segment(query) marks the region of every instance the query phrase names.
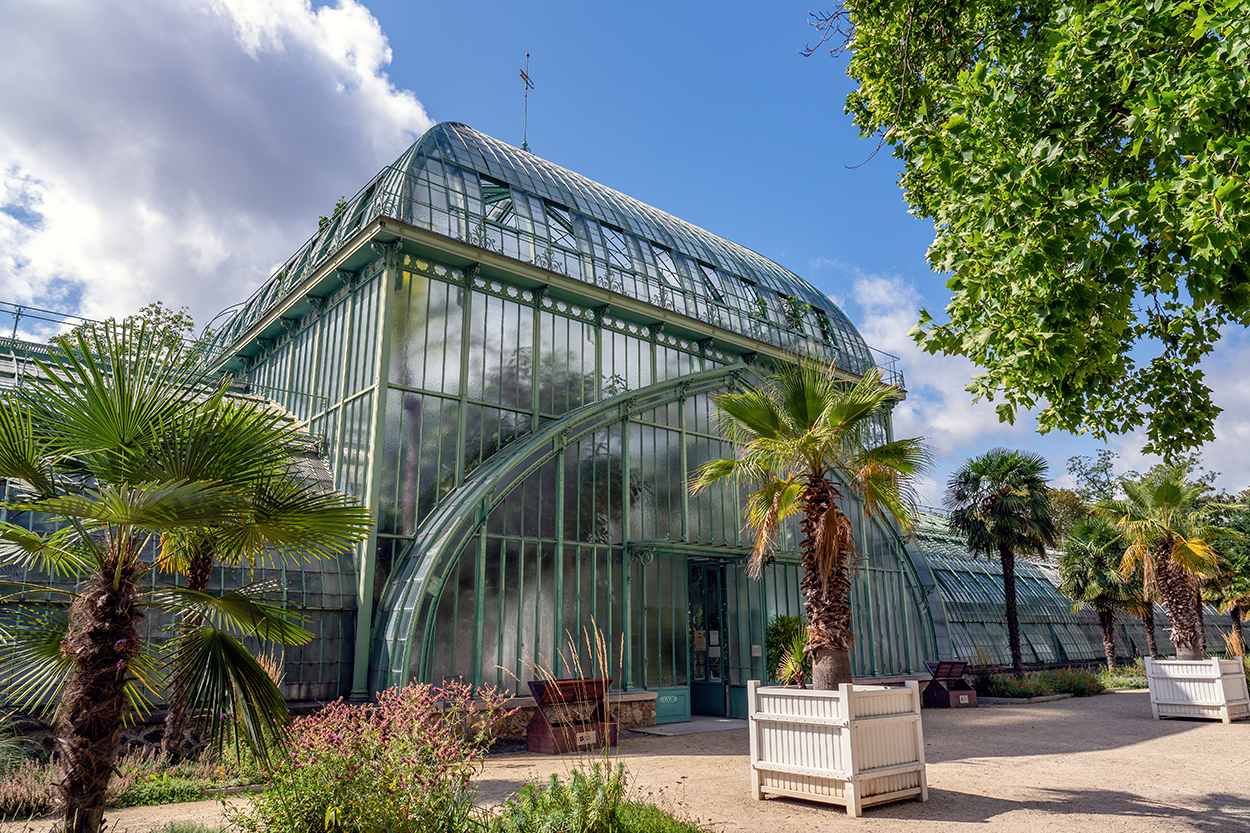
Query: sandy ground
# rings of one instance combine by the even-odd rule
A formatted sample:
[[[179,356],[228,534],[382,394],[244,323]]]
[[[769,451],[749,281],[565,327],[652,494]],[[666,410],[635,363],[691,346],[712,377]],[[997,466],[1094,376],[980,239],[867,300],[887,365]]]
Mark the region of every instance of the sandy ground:
[[[793,833],[843,829],[885,833],[927,831],[1117,831],[1250,831],[1250,720],[1228,725],[1212,722],[1151,719],[1147,692],[1128,692],[1042,704],[924,712],[930,801],[909,801],[867,809],[860,819],[848,819],[841,808],[780,798],[757,802],[750,799],[746,729],[657,738],[629,732],[617,753],[630,770],[633,791],[718,830]],[[481,780],[482,799],[494,803],[519,789],[527,780],[544,780],[551,772],[566,772],[576,760],[518,753],[491,756]],[[178,818],[221,823],[221,803],[204,802],[155,808],[136,808],[108,813],[112,830],[145,833]],[[49,825],[36,823],[28,829],[45,832]],[[23,826],[8,826],[4,833],[17,833]]]

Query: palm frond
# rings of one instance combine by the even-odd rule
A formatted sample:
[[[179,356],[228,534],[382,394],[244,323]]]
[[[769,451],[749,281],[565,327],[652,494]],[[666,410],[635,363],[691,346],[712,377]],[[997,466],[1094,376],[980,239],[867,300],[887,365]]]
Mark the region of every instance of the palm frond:
[[[220,750],[232,735],[237,744],[240,739],[263,761],[267,761],[270,741],[282,743],[284,726],[290,717],[285,699],[261,663],[231,634],[210,626],[183,628],[173,660],[173,672],[188,693],[188,703],[195,715],[196,723],[209,738],[214,748]]]
[[[68,613],[64,607],[50,605],[14,605],[5,607],[0,615],[0,683],[6,700],[23,709],[42,717],[50,715],[56,708],[72,663],[62,648],[68,627]]]
[[[287,562],[330,557],[350,551],[353,544],[365,540],[373,526],[373,515],[354,498],[312,486],[304,486],[276,477],[266,477],[252,486],[246,510],[230,523],[219,526],[214,533],[214,544],[222,562],[229,565],[269,560]]]
[[[193,482],[159,482],[136,486],[103,484],[94,489],[87,489],[78,494],[62,495],[32,503],[13,506],[16,510],[45,512],[110,526],[131,526],[150,531],[161,531],[234,521],[245,505],[236,493],[215,483]]]
[[[265,598],[265,594],[279,590],[275,583],[262,582],[218,595],[179,587],[165,587],[152,591],[149,598],[152,604],[158,608],[199,617],[214,627],[237,636],[254,636],[264,641],[296,645],[306,644],[314,635],[297,623],[308,619],[290,612],[279,602]]]
[[[81,546],[76,531],[71,528],[64,528],[42,535],[7,522],[0,522],[0,564],[6,564],[24,570],[37,570],[51,577],[63,577],[79,575],[93,566],[91,551]]]

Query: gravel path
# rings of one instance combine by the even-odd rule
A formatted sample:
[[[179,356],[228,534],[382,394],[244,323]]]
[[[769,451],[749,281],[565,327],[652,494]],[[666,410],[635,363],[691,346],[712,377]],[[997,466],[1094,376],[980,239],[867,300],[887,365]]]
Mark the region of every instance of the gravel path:
[[[749,788],[746,729],[672,737],[654,737],[627,732],[619,753],[631,772],[633,791],[720,830],[795,833],[841,829],[877,833],[951,831],[1042,833],[1050,831],[1204,831],[1250,831],[1250,720],[1228,725],[1212,722],[1151,719],[1147,692],[1128,692],[1041,704],[923,712],[931,799],[868,808],[860,819],[848,819],[841,808],[787,799],[752,801]],[[491,756],[481,781],[482,799],[493,803],[516,791],[528,780],[544,780],[553,772],[566,772],[576,760],[518,753]],[[220,803],[202,803],[117,811],[107,816],[117,832],[144,833],[179,817],[216,824],[220,819]],[[4,833],[15,833],[23,827],[9,826]]]

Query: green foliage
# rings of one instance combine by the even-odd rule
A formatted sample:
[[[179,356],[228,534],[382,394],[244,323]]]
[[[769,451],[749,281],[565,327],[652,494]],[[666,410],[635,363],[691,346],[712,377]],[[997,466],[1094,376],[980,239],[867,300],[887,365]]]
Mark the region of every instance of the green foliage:
[[[525,786],[520,793],[507,800],[489,826],[490,833],[616,833],[625,829],[617,823],[626,785],[625,764],[620,764],[614,769],[604,763],[594,763],[589,771],[574,769],[566,782],[554,773],[544,789],[531,784]]]
[[[1145,675],[1144,662],[1140,657],[1134,663],[1117,666],[1112,672],[1105,668],[1100,670],[1098,677],[1105,689],[1135,689],[1139,690],[1148,688],[1148,682]]]
[[[806,649],[809,639],[808,629],[804,626],[801,630],[793,634],[791,642],[786,648],[776,670],[777,679],[784,685],[796,685],[800,688],[805,688],[812,675],[812,658]]]
[[[121,807],[157,805],[201,800],[204,796],[202,784],[194,779],[163,774],[159,776],[144,778],[138,781],[118,797],[112,806]]]
[[[165,826],[154,831],[154,833],[224,833],[224,829],[220,827],[212,827],[189,821],[171,821]]]
[[[1059,558],[1060,591],[1073,601],[1074,613],[1086,605],[1096,612],[1120,613],[1136,598],[1135,588],[1119,572],[1124,548],[1114,527],[1107,520],[1100,518],[1084,518],[1076,524],[1072,533],[1065,542]]]
[[[1083,669],[1060,669],[1028,673],[1020,677],[1008,674],[996,674],[976,675],[975,686],[979,695],[991,697],[1018,698],[1029,698],[1068,693],[1078,697],[1092,696],[1103,693],[1105,686],[1097,674]]]
[[[1041,684],[1057,693],[1069,693],[1079,697],[1093,696],[1104,693],[1105,687],[1097,674],[1084,669],[1074,669],[1070,668],[1041,671],[1036,673],[1036,678]]]
[[[288,757],[273,766],[269,785],[248,809],[235,813],[231,819],[241,830],[263,833],[459,833],[469,824],[477,792],[471,780],[480,773],[484,756],[507,712],[502,711],[503,695],[494,689],[474,689],[454,682],[440,688],[414,683],[403,689],[381,692],[376,703],[354,706],[339,701],[310,716],[297,719],[291,727]]]
[[[707,833],[707,829],[694,822],[685,820],[658,806],[639,801],[623,801],[618,807],[616,824],[613,828],[613,833]]]
[[[348,204],[345,196],[341,196],[335,205],[332,213],[329,217],[325,216],[318,217],[318,232],[324,231],[332,222],[334,218],[336,218],[347,208]]]
[[[779,679],[775,673],[784,656],[795,642],[796,637],[801,633],[806,640],[806,624],[801,616],[793,616],[775,615],[768,621],[765,630],[766,671],[774,675],[773,679]]]
[[[220,759],[211,755],[171,762],[155,750],[131,751],[118,761],[107,795],[107,805],[115,807],[139,806],[200,800],[208,790],[264,781],[265,775],[250,759],[240,759],[231,753]],[[26,818],[49,813],[53,803],[53,784],[58,776],[56,768],[48,762],[28,758],[14,763],[8,768],[0,767],[0,818]]]
[[[1146,427],[1148,451],[1169,455],[1210,441],[1218,409],[1198,363],[1220,337],[1221,326],[1250,324],[1250,181],[1245,161],[1250,158],[1250,86],[1244,82],[1250,47],[1250,0],[1144,0],[1137,2],[1002,0],[974,3],[846,2],[816,22],[838,47],[852,51],[847,73],[858,83],[845,104],[863,136],[880,136],[902,163],[901,186],[914,214],[934,220],[935,238],[927,256],[933,269],[948,274],[951,297],[943,324],[924,311],[913,336],[927,351],[967,356],[982,369],[968,387],[979,398],[1001,397],[999,418],[1011,422],[1020,408],[1038,408],[1038,427],[1105,436]]]

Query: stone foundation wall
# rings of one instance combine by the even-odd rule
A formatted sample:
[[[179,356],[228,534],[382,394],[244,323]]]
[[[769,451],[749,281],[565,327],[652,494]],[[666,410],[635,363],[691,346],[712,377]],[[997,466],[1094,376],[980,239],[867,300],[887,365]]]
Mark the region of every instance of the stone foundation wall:
[[[623,729],[633,729],[655,726],[656,694],[647,690],[609,694],[610,719]],[[536,701],[531,697],[516,697],[507,702],[505,709],[519,709],[506,722],[500,735],[501,739],[525,741],[527,725],[537,708]],[[559,722],[575,722],[587,720],[595,707],[594,703],[549,707],[548,712]]]

